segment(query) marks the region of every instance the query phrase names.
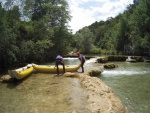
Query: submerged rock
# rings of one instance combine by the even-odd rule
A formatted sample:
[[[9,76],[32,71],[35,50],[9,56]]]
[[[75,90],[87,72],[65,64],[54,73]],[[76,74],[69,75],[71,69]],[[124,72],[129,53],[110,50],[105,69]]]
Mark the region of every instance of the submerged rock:
[[[102,70],[90,70],[88,73],[87,71],[88,75],[93,76],[99,76],[102,72]]]
[[[0,81],[3,82],[10,82],[14,79],[9,75],[4,75],[0,77]]]
[[[112,69],[118,67],[118,65],[113,63],[106,63],[105,65],[104,63],[104,68],[107,69]]]

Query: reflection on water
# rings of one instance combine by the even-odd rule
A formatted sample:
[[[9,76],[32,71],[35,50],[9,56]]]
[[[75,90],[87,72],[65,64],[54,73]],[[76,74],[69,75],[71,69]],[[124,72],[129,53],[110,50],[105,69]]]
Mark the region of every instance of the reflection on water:
[[[120,62],[116,62],[117,65],[118,63],[118,68],[117,68],[113,70],[105,70],[100,77],[107,85],[111,87],[113,91],[117,94],[125,105],[130,109],[131,109],[132,113],[149,113],[150,109],[150,63],[132,63]]]

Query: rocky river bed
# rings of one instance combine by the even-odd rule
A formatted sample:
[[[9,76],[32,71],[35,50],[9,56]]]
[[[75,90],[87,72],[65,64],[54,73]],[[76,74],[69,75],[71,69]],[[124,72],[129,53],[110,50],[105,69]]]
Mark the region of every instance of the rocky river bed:
[[[3,89],[0,90],[0,112],[3,113],[130,113],[130,111],[124,106],[120,100],[106,84],[98,78],[89,76],[88,73],[90,70],[87,65],[87,67],[85,67],[86,72],[84,73],[74,72],[76,73],[69,73],[69,72],[62,75],[57,76],[56,74],[40,73],[33,73],[28,77],[25,79],[15,83],[0,83],[0,85],[3,85]],[[100,65],[98,64],[94,63],[90,65]],[[99,66],[94,66],[97,67]]]

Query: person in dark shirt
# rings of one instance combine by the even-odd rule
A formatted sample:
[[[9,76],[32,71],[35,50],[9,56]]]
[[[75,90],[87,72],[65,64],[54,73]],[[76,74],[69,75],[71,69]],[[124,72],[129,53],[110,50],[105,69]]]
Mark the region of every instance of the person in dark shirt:
[[[82,72],[83,74],[84,72],[84,67],[83,66],[85,62],[85,56],[81,54],[80,53],[80,52],[75,53],[77,54],[81,64]]]
[[[56,57],[56,63],[57,71],[57,75],[59,75],[59,66],[57,65],[63,65],[63,73],[65,73],[65,65],[63,59],[63,57],[59,55]]]

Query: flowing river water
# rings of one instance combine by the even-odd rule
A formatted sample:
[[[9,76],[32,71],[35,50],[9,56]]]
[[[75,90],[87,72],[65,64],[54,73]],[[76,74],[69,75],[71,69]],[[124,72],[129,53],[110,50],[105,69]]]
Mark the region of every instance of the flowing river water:
[[[118,68],[117,68],[110,70],[103,70],[105,71],[101,74],[100,79],[102,79],[116,94],[122,101],[124,105],[126,105],[132,112],[133,113],[150,113],[150,63],[145,63],[141,62],[137,63],[117,62],[113,62],[116,64],[118,64]]]
[[[118,67],[114,69],[106,70],[98,77],[107,84],[121,100],[125,106],[126,106],[130,109],[132,113],[150,113],[150,63],[138,62],[134,63],[124,62],[111,62],[118,65]],[[77,64],[79,63],[77,59],[75,58],[70,59],[72,60],[68,60],[71,58],[66,58],[65,61],[66,63],[71,64]],[[96,62],[96,58],[91,58],[91,59],[86,61],[85,66],[86,69],[94,68],[89,65],[90,62]]]
[[[141,62],[137,63],[115,62],[112,62],[118,65],[118,67],[114,69],[108,70],[104,70],[103,72],[99,77],[100,79],[106,83],[121,100],[125,106],[127,106],[132,112],[133,113],[150,113],[150,63],[145,63]],[[24,113],[29,112],[29,110],[25,109],[25,105],[26,107],[28,105],[25,100],[24,98],[23,100],[21,95],[24,95],[24,92],[20,92],[22,91],[18,88],[14,88],[16,87],[15,83],[14,85],[10,84],[4,84],[0,82],[0,111],[3,113],[5,113],[5,110],[8,109],[7,111],[9,111],[14,110],[11,108],[16,108],[17,106],[16,107],[17,104],[20,105],[21,109],[24,110]],[[66,64],[74,65],[79,64],[79,60],[76,58],[66,58],[65,61]],[[95,62],[95,61],[94,57],[93,59],[87,60],[84,66],[85,66],[86,69],[92,68],[94,68],[88,64],[91,62]],[[48,63],[48,65],[51,64],[55,64],[53,63]],[[19,113],[19,111],[15,111],[17,112]],[[14,101],[15,99],[15,103]]]

